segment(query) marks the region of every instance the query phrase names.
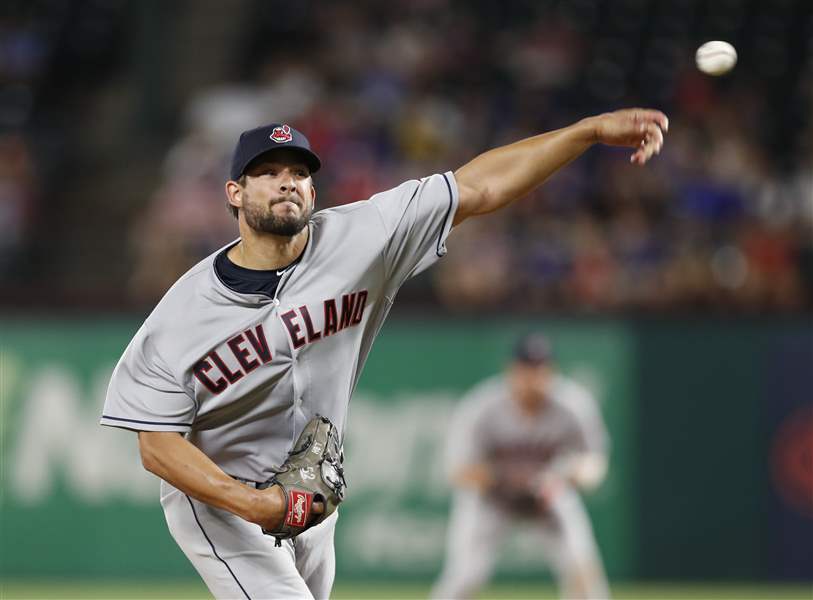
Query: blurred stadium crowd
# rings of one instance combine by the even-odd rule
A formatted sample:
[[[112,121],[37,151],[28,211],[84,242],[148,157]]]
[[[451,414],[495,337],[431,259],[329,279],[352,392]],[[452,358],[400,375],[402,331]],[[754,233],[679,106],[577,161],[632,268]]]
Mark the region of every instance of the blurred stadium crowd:
[[[331,2],[248,0],[163,3],[114,1],[9,2],[0,15],[0,299],[6,307],[46,303],[85,307],[147,307],[191,264],[236,236],[236,226],[225,208],[222,186],[234,141],[241,130],[269,121],[290,122],[308,135],[325,165],[315,178],[320,208],[351,202],[414,177],[456,168],[482,150],[567,124],[590,114],[627,105],[650,105],[666,110],[672,121],[664,152],[644,170],[628,165],[628,152],[597,148],[559,173],[530,199],[490,218],[474,220],[452,234],[447,258],[403,292],[404,301],[419,305],[439,299],[451,312],[472,310],[797,312],[813,310],[813,5],[807,0],[675,0],[527,0],[507,3],[430,0]],[[737,46],[741,60],[732,74],[715,80],[694,70],[693,49],[707,39],[725,39]]]

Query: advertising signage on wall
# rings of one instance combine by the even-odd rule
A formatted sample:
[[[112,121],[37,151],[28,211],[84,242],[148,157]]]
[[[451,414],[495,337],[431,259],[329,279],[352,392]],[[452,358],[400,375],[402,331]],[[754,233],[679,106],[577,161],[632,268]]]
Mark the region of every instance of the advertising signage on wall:
[[[94,576],[189,575],[192,570],[168,534],[159,504],[157,479],[142,468],[134,434],[97,425],[110,371],[137,323],[63,322],[45,325],[21,324],[2,327],[2,397],[3,489],[0,546],[0,573],[11,576],[50,575]],[[516,334],[532,324],[487,325],[394,323],[379,339],[350,408],[346,448],[349,495],[342,507],[336,542],[339,576],[395,575],[427,578],[437,574],[443,553],[450,492],[441,461],[446,426],[456,399],[469,387],[501,368]],[[614,325],[593,329],[552,326],[549,332],[557,344],[563,367],[594,389],[606,404],[608,422],[619,438],[614,448],[614,468],[607,482],[590,501],[601,545],[606,545],[607,562],[611,573],[630,573],[633,559],[630,537],[622,534],[633,527],[633,505],[628,497],[630,439],[624,432],[631,408],[629,344],[622,331]],[[518,575],[538,575],[542,563],[538,553],[525,551],[530,541],[519,532],[507,541],[506,554],[527,556],[525,561],[503,560],[503,570]],[[49,545],[42,546],[42,529],[48,530]]]
[[[651,578],[811,579],[813,524],[809,461],[813,406],[809,374],[813,358],[813,327],[758,323],[647,323],[592,319],[578,320],[425,321],[395,319],[388,323],[375,345],[351,404],[345,445],[348,498],[341,508],[336,537],[338,578],[397,577],[427,581],[438,573],[443,558],[450,494],[441,459],[451,412],[464,391],[503,367],[518,334],[540,328],[552,339],[561,369],[595,393],[613,440],[608,480],[586,501],[611,579]],[[0,577],[164,577],[195,576],[168,533],[158,501],[158,481],[140,465],[135,434],[97,425],[110,371],[139,323],[128,321],[71,320],[46,322],[0,322]],[[543,568],[532,537],[520,529],[511,533],[502,549],[499,571],[514,578],[537,578]]]

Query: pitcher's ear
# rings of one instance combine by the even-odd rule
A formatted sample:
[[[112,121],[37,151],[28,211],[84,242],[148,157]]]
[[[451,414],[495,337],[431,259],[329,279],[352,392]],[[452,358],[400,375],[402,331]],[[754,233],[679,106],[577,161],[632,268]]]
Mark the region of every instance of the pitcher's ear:
[[[225,191],[227,199],[227,203],[234,209],[242,207],[242,199],[243,189],[240,182],[232,181],[231,180],[226,182],[225,187]]]

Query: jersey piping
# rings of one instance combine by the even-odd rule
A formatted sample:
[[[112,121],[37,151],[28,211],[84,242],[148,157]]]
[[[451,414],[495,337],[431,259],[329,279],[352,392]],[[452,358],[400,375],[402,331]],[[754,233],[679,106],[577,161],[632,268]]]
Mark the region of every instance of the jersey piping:
[[[118,421],[142,424],[160,425],[175,426],[180,426],[191,427],[192,423],[172,422],[164,422],[154,421],[140,420],[118,417],[110,416],[103,413],[102,418],[111,420]]]
[[[216,558],[222,562],[229,572],[245,596],[247,600],[251,600],[251,599],[229,565],[218,553],[214,545],[204,529],[198,517],[191,499],[186,495],[188,501],[194,517],[198,525],[206,540],[209,544]]]
[[[445,215],[438,239],[436,249],[436,253],[438,257],[442,257],[444,254],[442,247],[442,242],[448,219],[453,207],[453,195],[451,186],[445,173],[442,173],[443,177],[449,193],[449,205]]]

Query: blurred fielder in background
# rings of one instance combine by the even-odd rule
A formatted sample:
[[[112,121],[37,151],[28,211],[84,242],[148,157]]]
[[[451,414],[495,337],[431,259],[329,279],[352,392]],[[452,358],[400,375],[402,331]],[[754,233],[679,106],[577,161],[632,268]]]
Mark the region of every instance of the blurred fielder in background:
[[[532,528],[539,537],[539,548],[555,574],[562,598],[608,599],[609,590],[589,519],[577,490],[590,490],[602,482],[607,468],[607,434],[598,406],[588,391],[555,370],[549,341],[540,334],[531,334],[519,340],[505,373],[489,378],[474,388],[460,403],[453,418],[448,439],[447,464],[455,491],[448,535],[445,567],[431,594],[435,598],[471,598],[491,577],[503,534],[515,523]]]

